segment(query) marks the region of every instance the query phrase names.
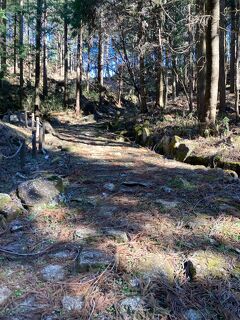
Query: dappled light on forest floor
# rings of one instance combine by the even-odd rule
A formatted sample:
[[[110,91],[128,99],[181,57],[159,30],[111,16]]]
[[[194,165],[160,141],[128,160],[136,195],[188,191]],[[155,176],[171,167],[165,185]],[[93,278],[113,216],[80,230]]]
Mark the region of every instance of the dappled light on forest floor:
[[[239,314],[239,301],[238,297],[240,269],[238,257],[239,251],[239,196],[240,186],[239,182],[224,183],[219,170],[185,164],[168,160],[148,150],[126,143],[114,144],[116,136],[91,124],[69,126],[65,123],[58,128],[62,135],[68,137],[68,141],[48,135],[46,141],[49,158],[39,155],[33,167],[30,153],[27,158],[26,168],[19,179],[23,181],[39,177],[58,175],[63,179],[65,190],[60,202],[54,202],[26,212],[11,223],[20,225],[21,229],[8,229],[0,236],[0,247],[15,253],[28,253],[43,252],[48,249],[45,254],[33,257],[16,256],[2,252],[0,277],[1,285],[9,289],[10,293],[1,310],[1,319],[14,319],[15,314],[21,320],[28,316],[32,319],[82,319],[161,319],[186,319],[186,314],[194,312],[203,319],[236,319]],[[15,177],[18,168],[11,166],[6,173]],[[102,142],[96,146],[92,144],[96,137]],[[189,260],[192,264],[192,269],[187,267]]]

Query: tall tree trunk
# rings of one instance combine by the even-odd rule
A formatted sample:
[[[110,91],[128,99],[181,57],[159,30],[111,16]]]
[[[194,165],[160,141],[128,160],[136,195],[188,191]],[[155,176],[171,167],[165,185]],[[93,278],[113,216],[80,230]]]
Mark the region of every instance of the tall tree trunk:
[[[146,74],[145,67],[145,54],[144,50],[145,38],[145,29],[144,25],[142,9],[143,9],[143,2],[142,0],[138,2],[138,12],[140,13],[139,32],[138,37],[140,54],[139,55],[139,71],[140,75],[139,82],[140,83],[139,88],[139,98],[140,102],[141,110],[142,113],[146,113],[148,111],[147,108],[147,96],[145,78],[145,72]]]
[[[105,54],[106,67],[106,71],[108,79],[110,79],[110,63],[109,65],[110,59],[110,37],[111,36],[107,35],[106,43]]]
[[[42,12],[43,0],[37,0],[37,7],[36,26],[36,51],[35,70],[35,101],[34,106],[35,104],[35,110],[39,110],[40,106],[40,87],[41,67],[41,48],[42,28]]]
[[[235,97],[235,104],[236,120],[239,121],[240,117],[239,103],[240,99],[239,95],[240,93],[240,29],[240,4],[238,0],[237,6],[236,23],[236,29],[238,30],[236,40],[236,60],[235,73],[236,77],[235,82],[235,90],[236,88]]]
[[[104,62],[104,51],[103,34],[101,22],[101,16],[100,18],[100,25],[98,41],[98,76],[99,94],[99,104],[100,106],[103,104],[104,96],[103,88],[104,80],[103,70]]]
[[[193,85],[194,79],[193,74],[194,76],[193,65],[193,50],[192,46],[194,41],[192,26],[191,15],[191,4],[189,4],[188,7],[189,20],[188,21],[189,25],[188,28],[188,32],[189,50],[189,58],[188,77],[188,81],[189,99],[189,111],[192,112],[193,110]]]
[[[177,81],[178,83],[177,78],[178,78],[177,71],[177,60],[175,55],[173,53],[172,55],[172,100],[175,102],[176,99],[178,94],[177,89]]]
[[[20,0],[19,22],[19,58],[20,76],[20,83],[19,100],[19,104],[20,110],[22,110],[23,104],[23,95],[24,77],[24,67],[23,50],[24,52],[23,43],[23,37],[24,27],[23,8],[23,4],[24,6],[23,0]]]
[[[226,88],[225,67],[225,27],[226,29],[225,22],[224,12],[225,8],[225,0],[220,0],[220,26],[219,45],[220,45],[219,52],[220,56],[219,61],[219,93],[220,103],[219,107],[220,113],[224,113],[226,108]]]
[[[81,106],[82,88],[82,67],[83,49],[83,29],[82,24],[79,29],[77,45],[77,63],[76,82],[76,116],[79,116],[81,112]]]
[[[231,0],[231,34],[230,53],[230,92],[233,93],[234,93],[235,87],[235,72],[236,54],[236,37],[235,33],[236,27],[236,18],[235,20],[236,14],[236,9],[235,0]]]
[[[156,89],[156,106],[162,109],[163,108],[165,108],[165,102],[164,95],[165,89],[164,76],[163,61],[162,42],[162,36],[161,29],[159,26],[158,33],[158,45],[159,43],[157,54],[157,70]]]
[[[91,38],[90,38],[87,45],[87,62],[86,79],[87,84],[86,89],[87,93],[89,93],[90,87],[90,79],[91,63],[91,49],[92,45],[91,42]]]
[[[0,36],[0,68],[0,77],[1,87],[3,86],[3,82],[2,80],[4,77],[7,70],[7,54],[6,35],[6,25],[7,21],[5,18],[0,20],[0,22],[3,27],[3,30]],[[2,0],[0,3],[1,5],[1,9],[5,11],[6,9],[6,0]]]
[[[206,35],[206,61],[207,65],[206,76],[206,86],[204,118],[202,119],[205,124],[210,127],[215,125],[218,94],[219,70],[219,31],[220,9],[220,0],[207,0],[206,12],[209,17],[207,26]]]
[[[43,36],[43,96],[45,99],[48,95],[48,79],[47,64],[48,60],[47,62],[47,2],[48,1],[44,0],[44,5],[43,24],[43,29],[44,27]]]
[[[66,18],[65,16],[64,23],[64,108],[68,107],[67,106],[68,100],[68,23]],[[67,8],[67,0],[65,0],[65,8]]]
[[[197,37],[198,35],[196,48],[197,54],[197,103],[198,117],[200,122],[204,121],[205,100],[206,84],[206,41],[205,22],[202,18],[201,20],[202,21],[198,23],[197,28]],[[199,9],[198,9],[201,16],[205,16],[205,5],[203,0],[199,2]]]
[[[14,48],[13,57],[14,71],[15,76],[17,72],[17,13],[15,13],[14,16]]]

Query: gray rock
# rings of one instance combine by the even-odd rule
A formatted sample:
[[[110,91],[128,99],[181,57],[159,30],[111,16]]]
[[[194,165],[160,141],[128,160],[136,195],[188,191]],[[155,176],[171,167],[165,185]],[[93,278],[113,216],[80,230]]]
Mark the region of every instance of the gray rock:
[[[31,180],[24,182],[18,186],[18,194],[21,201],[25,203],[27,206],[31,207],[35,207],[40,206],[44,204],[48,204],[55,199],[60,195],[60,192],[55,182],[47,180],[47,179],[38,178],[38,179]]]
[[[114,257],[110,256],[103,252],[98,250],[88,249],[81,251],[78,261],[77,269],[79,272],[83,272],[102,267],[106,268],[109,264],[114,263]]]
[[[79,297],[68,296],[64,296],[62,300],[62,304],[64,309],[68,311],[80,311],[82,310],[84,305],[84,301],[83,297],[79,296]]]
[[[0,305],[1,305],[7,302],[7,301],[10,297],[12,293],[11,290],[6,287],[0,287]]]
[[[203,320],[203,318],[200,312],[194,309],[190,309],[188,310],[184,313],[184,315],[185,319],[188,320]]]
[[[139,288],[140,286],[140,280],[137,278],[132,278],[134,279],[130,279],[129,283],[132,288]]]
[[[105,235],[110,237],[119,242],[128,242],[128,237],[126,233],[126,232],[120,230],[110,229],[107,229],[103,230],[103,232]]]
[[[18,199],[12,199],[9,194],[0,193],[0,215],[2,215],[1,220],[3,219],[3,218],[9,222],[13,220],[23,213],[25,211],[21,203]],[[3,226],[5,226],[1,224],[3,223],[0,224]]]
[[[24,228],[24,226],[20,220],[13,220],[9,225],[10,232],[13,233],[19,232],[23,230]]]
[[[176,149],[175,147],[175,154],[174,158],[178,161],[184,162],[191,154],[193,152],[193,148],[185,143],[181,143]]]
[[[12,200],[10,196],[8,194],[0,193],[0,212],[4,209],[6,205],[8,205]]]
[[[45,281],[53,282],[56,281],[60,281],[64,279],[65,277],[65,271],[63,266],[59,265],[48,265],[41,271],[42,277]]]
[[[132,313],[138,311],[142,309],[144,305],[144,302],[142,298],[138,296],[134,296],[136,297],[130,297],[123,299],[120,303],[120,309],[122,313]]]
[[[163,199],[159,199],[155,200],[155,203],[162,205],[165,209],[171,209],[176,208],[179,204],[179,202],[175,201],[167,201]]]
[[[111,206],[104,206],[100,208],[98,214],[99,216],[108,218],[113,216],[116,212],[117,211],[117,207]]]
[[[173,189],[166,186],[163,186],[162,189],[165,193],[169,193],[169,194],[173,192]]]
[[[73,255],[73,253],[72,252],[68,250],[63,250],[65,251],[61,251],[48,255],[52,258],[59,259],[71,259]]]
[[[86,227],[78,227],[75,231],[74,235],[75,237],[80,239],[83,240],[88,240],[88,239],[100,236],[99,232],[97,230]]]
[[[17,313],[24,313],[29,312],[46,308],[47,306],[43,304],[40,304],[38,303],[35,295],[31,295],[26,298],[26,299],[21,302],[17,304],[16,309]]]
[[[112,183],[108,183],[104,184],[103,188],[108,191],[113,192],[115,189],[115,185]]]

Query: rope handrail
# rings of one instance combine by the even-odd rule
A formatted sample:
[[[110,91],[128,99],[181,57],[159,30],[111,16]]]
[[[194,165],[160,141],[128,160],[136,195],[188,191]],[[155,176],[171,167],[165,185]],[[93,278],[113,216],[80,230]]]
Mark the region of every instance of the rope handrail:
[[[18,149],[14,154],[10,156],[6,156],[1,153],[0,156],[1,157],[3,157],[5,159],[12,159],[16,157],[19,153],[24,144],[24,142],[22,142]]]

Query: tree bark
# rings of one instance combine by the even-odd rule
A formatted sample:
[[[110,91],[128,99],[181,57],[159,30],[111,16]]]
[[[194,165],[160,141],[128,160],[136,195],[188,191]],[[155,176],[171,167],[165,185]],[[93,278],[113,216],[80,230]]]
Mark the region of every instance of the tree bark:
[[[82,24],[79,29],[78,35],[77,48],[77,62],[76,81],[76,116],[79,116],[81,112],[81,106],[82,88],[82,67],[83,49],[83,29]]]
[[[239,98],[240,90],[240,30],[239,32],[240,24],[240,15],[239,10],[240,12],[240,5],[238,1],[237,5],[236,24],[236,29],[238,30],[236,38],[236,57],[235,76],[236,74],[235,81],[235,90],[236,88],[235,97],[235,106],[236,120],[239,121],[240,117],[239,103],[240,97]]]
[[[147,95],[146,91],[145,74],[146,73],[145,68],[145,54],[143,46],[145,43],[145,37],[144,24],[142,11],[143,7],[143,1],[139,1],[138,4],[138,10],[140,13],[139,32],[138,36],[139,40],[139,48],[140,52],[139,57],[139,74],[140,72],[139,81],[139,98],[140,102],[141,110],[142,113],[146,113],[148,111],[147,108]]]
[[[189,59],[188,76],[188,80],[189,98],[189,111],[192,112],[193,110],[193,84],[194,80],[193,75],[194,74],[193,69],[193,49],[192,47],[194,38],[193,35],[192,25],[191,16],[191,4],[189,4],[188,7],[189,20],[188,23],[189,23],[188,30],[189,52]]]
[[[43,35],[43,94],[44,100],[48,95],[48,81],[47,62],[47,2],[48,1],[44,0],[44,5],[43,24],[43,30],[44,28]]]
[[[220,113],[224,113],[226,108],[226,88],[225,67],[225,19],[224,15],[225,5],[225,0],[220,0],[220,29],[219,44],[220,46],[219,51],[220,56],[219,61],[219,94],[220,102],[219,109]]]
[[[43,0],[37,0],[37,7],[36,26],[36,51],[35,70],[35,101],[34,106],[35,104],[35,110],[39,110],[40,108],[40,87],[41,67],[41,48],[42,28],[42,12]]]
[[[17,70],[17,13],[15,13],[14,16],[14,51],[13,55],[14,55],[13,59],[14,69],[14,73],[16,76]]]
[[[197,103],[198,117],[200,122],[204,122],[205,97],[206,87],[206,38],[205,25],[205,21],[201,22],[202,20],[198,22],[197,29],[197,34],[198,36],[196,48],[197,56]],[[200,16],[206,15],[205,14],[205,5],[203,0],[199,2],[199,10]]]
[[[6,36],[6,25],[7,21],[5,18],[0,21],[0,22],[3,26],[3,30],[0,36],[0,51],[1,49],[0,56],[0,60],[1,72],[0,77],[1,87],[3,86],[3,82],[2,80],[4,77],[6,73],[7,69],[7,55]],[[1,8],[4,12],[6,9],[7,5],[6,0],[2,0],[0,3],[1,3]]]
[[[68,100],[68,23],[66,17],[64,19],[64,108],[67,108]],[[67,8],[67,0],[65,0],[65,8]]]
[[[101,16],[100,19],[100,25],[98,39],[98,76],[99,94],[99,105],[100,107],[103,103],[104,97],[103,89],[104,79],[103,71],[104,61],[104,51],[103,36]]]
[[[207,65],[206,76],[206,84],[205,105],[204,116],[203,121],[207,127],[215,126],[218,94],[219,70],[219,31],[220,9],[220,0],[207,0],[207,5],[206,7],[207,11],[208,21],[206,33],[206,61]]]
[[[231,33],[230,52],[230,93],[234,93],[235,87],[235,72],[236,54],[236,37],[235,33],[236,25],[236,18],[235,20],[236,13],[236,9],[235,0],[231,0]]]
[[[19,58],[20,76],[20,82],[19,101],[19,106],[21,111],[23,107],[23,95],[24,77],[24,65],[23,50],[24,52],[23,43],[23,38],[24,26],[23,7],[23,0],[20,0],[19,23]]]
[[[87,84],[86,89],[87,93],[89,93],[90,89],[90,79],[91,63],[91,50],[92,46],[91,41],[91,37],[90,37],[88,42],[87,53],[87,62],[86,79]]]

